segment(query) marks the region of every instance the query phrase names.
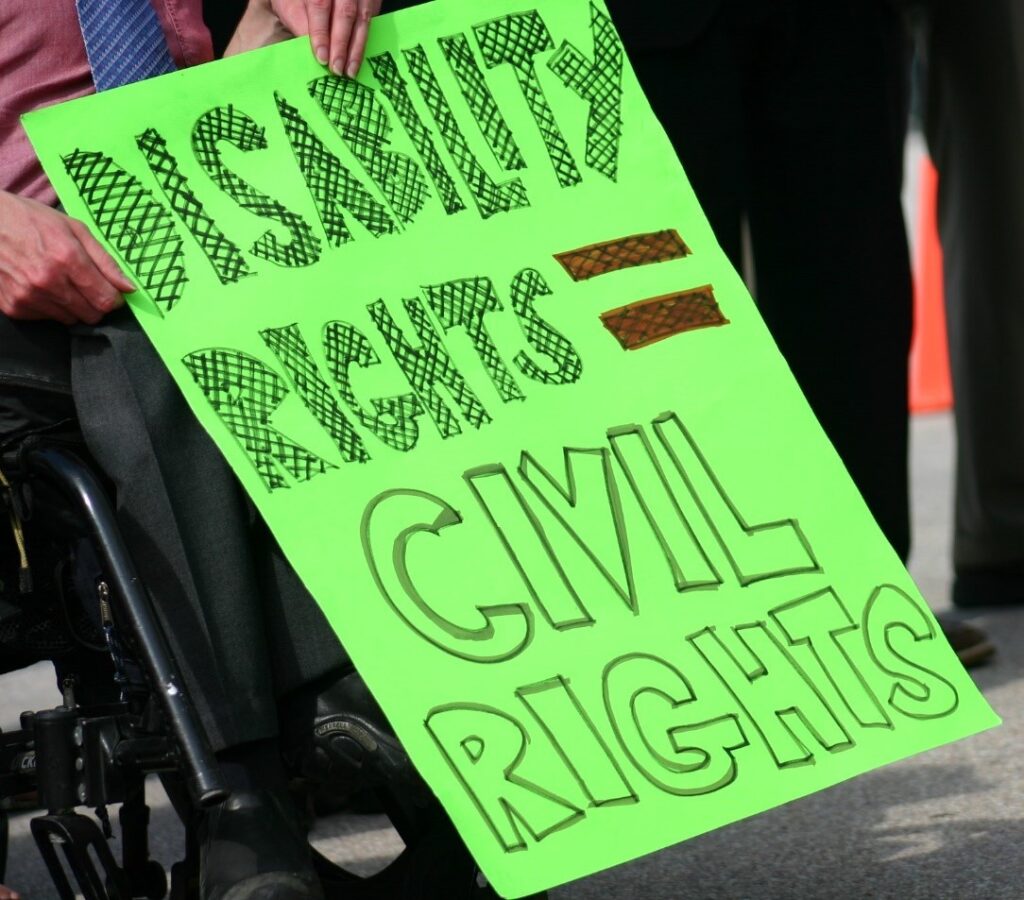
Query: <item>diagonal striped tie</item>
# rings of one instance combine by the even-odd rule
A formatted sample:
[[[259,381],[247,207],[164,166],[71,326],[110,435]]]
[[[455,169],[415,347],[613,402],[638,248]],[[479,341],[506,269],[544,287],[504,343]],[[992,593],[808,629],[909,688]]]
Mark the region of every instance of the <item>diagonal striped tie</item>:
[[[169,52],[161,25],[149,0],[76,0],[76,7],[95,86],[100,91],[174,71],[176,66]]]

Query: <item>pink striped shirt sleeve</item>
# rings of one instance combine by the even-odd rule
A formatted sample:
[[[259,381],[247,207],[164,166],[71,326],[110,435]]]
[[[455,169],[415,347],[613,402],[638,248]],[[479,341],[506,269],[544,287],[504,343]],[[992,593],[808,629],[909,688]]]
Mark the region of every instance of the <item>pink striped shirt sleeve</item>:
[[[56,203],[55,194],[40,167],[19,120],[20,115],[35,109],[93,92],[93,85],[73,0],[3,0],[0,4],[0,188],[50,204]],[[213,57],[211,38],[202,18],[201,0],[152,0],[165,34],[171,54],[180,68],[208,61]]]

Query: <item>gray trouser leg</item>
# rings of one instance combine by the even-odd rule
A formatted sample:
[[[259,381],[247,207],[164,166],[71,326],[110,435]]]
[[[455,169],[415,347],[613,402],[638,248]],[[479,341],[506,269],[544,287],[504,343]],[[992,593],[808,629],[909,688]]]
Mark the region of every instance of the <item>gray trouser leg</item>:
[[[1024,7],[1016,0],[986,0],[982,3],[965,3],[960,0],[934,0],[926,41],[929,75],[926,122],[930,149],[940,172],[939,218],[943,246],[958,446],[954,558],[958,579],[976,574],[1024,573]],[[1016,589],[1024,599],[1024,583]]]
[[[130,548],[149,589],[212,742],[217,749],[277,735],[276,699],[287,691],[345,664],[345,654],[322,614],[287,564],[217,449],[199,425],[150,344],[131,317],[122,312],[95,329],[80,329],[73,342],[72,375],[74,395],[82,431],[91,453],[116,486],[119,516]]]

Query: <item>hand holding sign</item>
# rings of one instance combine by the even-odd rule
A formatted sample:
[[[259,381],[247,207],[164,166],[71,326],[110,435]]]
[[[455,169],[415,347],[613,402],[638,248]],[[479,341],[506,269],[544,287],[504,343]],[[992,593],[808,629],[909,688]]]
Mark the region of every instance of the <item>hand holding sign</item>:
[[[271,9],[293,35],[308,35],[315,56],[320,63],[326,65],[337,75],[346,75],[353,78],[357,75],[363,59],[371,18],[381,11],[381,0],[269,0]]]
[[[381,0],[251,0],[225,52],[226,58],[298,36],[308,36],[311,48],[318,62],[329,67],[334,74],[355,77],[362,63],[371,20],[381,9]]]
[[[79,322],[94,324],[104,315],[123,304],[122,292],[132,292],[136,288],[84,224],[33,200],[0,191],[0,313],[14,319],[31,320],[48,319],[70,325]]]

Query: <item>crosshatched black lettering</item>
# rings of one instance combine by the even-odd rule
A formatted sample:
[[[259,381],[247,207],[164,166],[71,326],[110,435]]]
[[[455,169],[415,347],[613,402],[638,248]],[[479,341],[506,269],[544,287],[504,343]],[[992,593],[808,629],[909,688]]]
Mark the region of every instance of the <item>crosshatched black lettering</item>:
[[[319,370],[303,338],[298,325],[293,323],[287,326],[260,330],[263,340],[285,367],[305,404],[331,436],[346,462],[365,462],[370,458],[360,437],[352,424],[344,414]]]
[[[394,449],[406,452],[416,447],[420,432],[417,418],[425,411],[416,394],[408,393],[385,398],[372,398],[372,411],[360,403],[352,387],[349,370],[352,365],[364,368],[379,365],[381,361],[366,335],[349,323],[340,321],[331,321],[324,326],[323,341],[325,357],[341,396],[354,415],[383,442]]]
[[[536,70],[536,57],[541,53],[554,49],[553,41],[546,25],[537,10],[500,17],[476,26],[473,30],[485,62],[491,68],[504,64],[512,66],[529,109],[539,129],[559,183],[563,188],[581,182],[581,175],[544,92]]]
[[[192,352],[183,358],[183,362],[219,417],[239,442],[256,468],[266,488],[272,490],[292,487],[281,473],[281,467],[298,482],[307,481],[336,467],[289,439],[270,424],[270,418],[289,393],[284,381],[279,375],[255,357],[232,349],[213,348]]]
[[[511,286],[511,301],[522,331],[533,350],[546,357],[552,364],[548,367],[539,366],[526,352],[519,352],[514,359],[516,365],[522,373],[533,380],[543,384],[558,385],[574,383],[580,379],[583,368],[579,355],[569,340],[536,312],[534,304],[538,297],[547,296],[553,294],[540,272],[532,268],[523,270],[516,275]]]
[[[216,223],[206,212],[204,206],[195,194],[189,181],[181,172],[177,161],[168,149],[164,138],[152,127],[136,137],[136,142],[173,211],[179,216],[195,239],[213,267],[221,283],[227,285],[253,274],[237,245],[224,235]]]
[[[290,240],[283,244],[272,231],[265,232],[249,250],[256,256],[286,267],[310,266],[320,258],[320,241],[304,218],[261,192],[226,167],[218,145],[222,140],[245,152],[268,148],[264,129],[246,114],[229,105],[214,108],[201,116],[194,125],[192,136],[193,150],[199,163],[215,183],[244,209],[258,216],[282,223],[290,233]]]
[[[404,51],[404,56],[423,97],[435,121],[447,148],[464,180],[469,187],[482,218],[486,219],[498,213],[529,206],[525,187],[520,179],[515,178],[503,183],[496,183],[486,172],[470,148],[439,84],[423,47],[420,45]]]
[[[512,132],[497,103],[465,35],[459,33],[440,38],[438,42],[458,82],[462,94],[498,162],[507,170],[523,170],[526,165]]]
[[[300,170],[312,196],[329,241],[334,246],[340,246],[353,238],[341,210],[349,210],[362,225],[376,237],[397,232],[397,225],[383,205],[376,200],[346,166],[333,154],[329,152],[297,110],[279,95],[275,95],[280,116]]]
[[[431,135],[410,99],[408,87],[398,68],[394,58],[390,52],[367,58],[374,75],[402,123],[421,158],[432,181],[440,196],[444,209],[449,215],[465,210],[466,206],[459,194],[453,179],[446,169]]]
[[[491,279],[481,277],[455,280],[425,287],[425,291],[429,304],[445,329],[464,328],[483,364],[503,400],[507,402],[525,399],[487,330],[485,314],[503,309]]]
[[[448,438],[461,433],[461,426],[437,389],[438,384],[445,387],[469,423],[476,429],[491,421],[491,417],[456,367],[437,332],[431,324],[422,303],[417,299],[407,299],[403,303],[421,343],[418,349],[410,343],[382,301],[377,301],[368,307],[371,318],[387,343],[395,359],[429,413],[442,437]]]
[[[392,129],[386,110],[379,102],[373,88],[351,79],[328,75],[310,82],[308,86],[309,94],[320,106],[335,129],[378,186],[402,223],[410,223],[422,208],[427,198],[427,187],[418,164],[406,154],[389,149]]]
[[[590,105],[587,132],[585,159],[588,166],[615,181],[618,174],[619,153],[623,129],[622,104],[623,48],[610,18],[596,3],[591,3],[591,28],[594,40],[594,57],[591,61],[577,48],[566,40],[548,64],[550,69],[572,90]]]
[[[141,286],[147,290],[159,308],[169,311],[181,297],[187,278],[184,266],[183,242],[176,228],[174,218],[164,206],[156,201],[137,179],[114,162],[112,158],[99,152],[77,150],[62,158],[67,173],[71,177],[101,232],[114,244],[137,275]]]

